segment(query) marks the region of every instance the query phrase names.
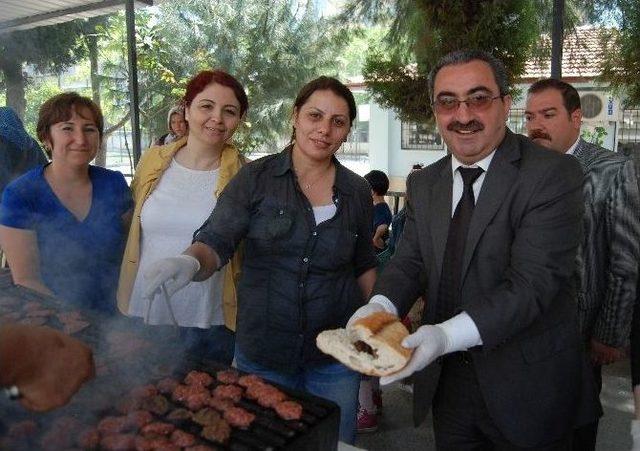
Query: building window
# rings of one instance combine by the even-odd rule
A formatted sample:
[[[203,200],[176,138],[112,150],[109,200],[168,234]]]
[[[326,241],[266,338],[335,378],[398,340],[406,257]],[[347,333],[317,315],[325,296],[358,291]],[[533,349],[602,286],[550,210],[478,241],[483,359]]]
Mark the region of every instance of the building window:
[[[508,118],[507,125],[512,132],[525,135],[527,134],[525,127],[525,118],[524,114],[525,110],[523,109],[511,109],[510,113]]]
[[[435,124],[410,123],[402,122],[401,125],[401,148],[409,150],[444,150],[444,146],[441,135],[438,132]]]

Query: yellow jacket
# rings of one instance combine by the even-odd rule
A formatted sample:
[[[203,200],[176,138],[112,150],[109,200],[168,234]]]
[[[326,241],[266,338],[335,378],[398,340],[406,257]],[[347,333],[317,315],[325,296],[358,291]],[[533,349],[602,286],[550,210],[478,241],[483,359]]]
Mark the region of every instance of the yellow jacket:
[[[133,216],[120,273],[119,285],[117,292],[118,308],[124,315],[128,313],[130,299],[138,269],[140,253],[140,238],[141,228],[140,217],[142,206],[156,186],[178,150],[187,143],[186,137],[164,146],[152,147],[143,154],[137,166],[131,188],[135,204]],[[223,299],[223,311],[225,326],[235,331],[237,307],[236,300],[236,284],[240,275],[241,252],[237,251],[227,265],[224,276]],[[233,145],[226,144],[222,151],[219,176],[214,194],[217,198],[226,185],[239,170],[246,161]]]

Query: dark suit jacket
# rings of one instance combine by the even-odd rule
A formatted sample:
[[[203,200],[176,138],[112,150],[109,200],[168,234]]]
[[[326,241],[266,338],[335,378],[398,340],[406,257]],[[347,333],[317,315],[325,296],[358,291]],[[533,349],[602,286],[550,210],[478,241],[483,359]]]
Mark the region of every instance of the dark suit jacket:
[[[597,418],[599,405],[592,384],[582,384],[583,379],[589,381],[589,374],[578,334],[575,291],[572,276],[575,269],[576,252],[581,241],[582,201],[582,170],[575,158],[542,149],[525,137],[508,132],[496,151],[484,180],[471,221],[463,261],[461,296],[461,309],[467,312],[478,328],[484,345],[470,350],[481,391],[492,419],[507,439],[519,446],[536,446],[565,437],[575,424],[577,411],[582,408],[581,423]],[[427,300],[423,323],[434,324],[440,274],[451,215],[452,189],[451,157],[447,157],[409,176],[407,183],[407,218],[403,235],[395,254],[377,281],[373,293],[384,295],[394,302],[403,317],[415,299],[426,291]],[[430,408],[440,372],[440,363],[433,363],[416,375],[414,393],[414,418],[417,424],[424,420]]]

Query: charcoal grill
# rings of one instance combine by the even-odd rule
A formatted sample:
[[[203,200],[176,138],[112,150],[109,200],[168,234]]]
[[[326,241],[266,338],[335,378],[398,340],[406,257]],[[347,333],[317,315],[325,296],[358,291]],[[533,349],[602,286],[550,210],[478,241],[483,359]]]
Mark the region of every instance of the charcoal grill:
[[[90,311],[81,311],[82,317],[89,322],[90,326],[72,335],[93,347],[98,371],[97,377],[83,387],[68,405],[47,414],[35,414],[28,412],[15,403],[4,398],[0,399],[0,450],[27,451],[43,449],[43,441],[51,429],[51,425],[57,422],[79,423],[85,429],[96,426],[101,419],[115,414],[115,404],[133,388],[157,381],[165,377],[180,379],[191,370],[205,371],[213,375],[218,371],[230,368],[214,362],[202,361],[198,356],[187,355],[173,343],[154,344],[144,333],[139,323],[123,319],[115,320]],[[335,403],[301,392],[279,387],[290,399],[303,405],[303,414],[300,420],[283,420],[271,409],[264,408],[249,399],[242,398],[237,405],[256,415],[256,419],[247,430],[233,428],[228,442],[223,445],[202,440],[215,449],[240,451],[263,450],[300,450],[321,451],[338,449],[339,409]],[[11,298],[24,302],[35,301],[57,312],[66,312],[70,308],[54,298],[42,295],[31,290],[13,285],[8,272],[0,272],[0,319],[12,311],[2,304],[2,299]],[[105,334],[115,331],[135,338],[147,344],[126,357],[111,351],[104,341]],[[10,431],[26,421],[32,421],[35,427],[20,437],[9,436]],[[51,449],[58,451],[79,449],[76,443],[68,437],[61,437],[62,441],[68,440],[64,446],[51,445]],[[199,425],[187,421],[175,425],[199,437]],[[62,325],[53,315],[45,325],[61,330]],[[79,430],[71,430],[67,435],[76,436]],[[184,407],[172,402],[174,407]]]

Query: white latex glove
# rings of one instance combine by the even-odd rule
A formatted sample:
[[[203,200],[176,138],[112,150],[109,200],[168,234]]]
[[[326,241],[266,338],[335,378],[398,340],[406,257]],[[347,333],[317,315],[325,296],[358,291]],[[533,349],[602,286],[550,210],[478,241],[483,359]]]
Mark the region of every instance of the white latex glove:
[[[159,260],[155,262],[145,271],[144,275],[147,285],[143,295],[148,298],[152,298],[159,289],[164,282],[167,293],[170,297],[176,292],[187,285],[193,278],[200,268],[200,264],[197,259],[188,255],[182,254],[175,257],[170,257]]]
[[[632,438],[632,446],[631,451],[640,451],[640,420],[634,418],[631,422],[631,428],[630,430]]]
[[[437,358],[446,353],[451,346],[449,337],[443,328],[437,325],[423,325],[414,333],[406,337],[402,342],[402,346],[409,349],[415,349],[411,359],[403,369],[391,375],[381,377],[380,384],[385,385],[406,378],[415,372],[423,369]]]
[[[370,302],[357,309],[353,314],[348,321],[346,327],[349,328],[355,321],[359,319],[370,315],[377,312],[385,312],[387,311],[383,305],[379,303],[375,302]]]

